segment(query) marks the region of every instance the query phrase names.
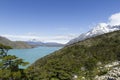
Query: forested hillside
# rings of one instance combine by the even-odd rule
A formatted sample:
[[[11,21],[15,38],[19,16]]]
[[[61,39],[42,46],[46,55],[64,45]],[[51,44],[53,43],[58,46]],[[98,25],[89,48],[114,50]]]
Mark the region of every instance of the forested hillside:
[[[105,34],[82,41],[65,47],[60,50],[55,52],[40,59],[35,62],[32,66],[28,68],[28,72],[29,70],[33,76],[34,76],[35,80],[73,80],[73,78],[76,78],[76,80],[82,80],[83,78],[86,80],[94,80],[94,77],[97,75],[102,75],[106,74],[108,70],[104,69],[101,70],[100,67],[104,66],[109,63],[120,60],[120,31],[117,31],[113,32]]]

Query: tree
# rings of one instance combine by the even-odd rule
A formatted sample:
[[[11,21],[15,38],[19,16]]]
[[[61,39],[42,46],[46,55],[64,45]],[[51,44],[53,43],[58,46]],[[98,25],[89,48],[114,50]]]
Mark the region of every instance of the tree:
[[[10,49],[13,49],[9,46],[7,46],[0,44],[0,79],[5,80],[3,79],[7,80],[5,79],[9,80],[7,79],[16,80],[23,80],[21,79],[25,78],[24,70],[19,67],[21,64],[21,66],[25,66],[29,63],[28,62],[24,62],[23,59],[19,58],[14,55],[9,55],[7,54]]]

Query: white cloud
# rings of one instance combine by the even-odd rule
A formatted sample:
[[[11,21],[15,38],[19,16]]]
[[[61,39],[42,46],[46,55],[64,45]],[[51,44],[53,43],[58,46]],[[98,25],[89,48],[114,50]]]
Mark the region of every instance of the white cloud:
[[[78,35],[71,34],[65,35],[52,36],[48,36],[42,37],[35,35],[11,35],[5,34],[7,35],[0,35],[3,36],[13,41],[28,41],[33,40],[33,39],[37,41],[48,42],[55,42],[62,43],[66,43],[70,40],[78,36]]]
[[[112,26],[119,25],[120,25],[120,12],[118,13],[116,13],[112,15],[109,17],[109,21],[108,24]]]
[[[103,27],[103,28],[107,26],[108,25],[113,26],[120,25],[120,12],[118,13],[113,14],[109,17],[107,22],[98,23],[94,28],[96,28]]]
[[[6,34],[4,35],[0,35],[3,36],[11,40],[15,41],[19,40],[22,41],[20,40],[25,41],[32,39],[38,39],[38,37],[37,36],[33,36],[21,35],[10,35]]]

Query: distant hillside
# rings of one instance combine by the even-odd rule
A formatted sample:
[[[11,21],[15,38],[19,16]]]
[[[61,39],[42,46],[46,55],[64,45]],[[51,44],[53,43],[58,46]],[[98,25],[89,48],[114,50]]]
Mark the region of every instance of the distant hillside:
[[[8,39],[4,37],[1,37],[0,35],[0,43],[4,45],[11,46],[13,48],[32,48],[32,46],[27,44],[27,43],[20,41],[14,41],[16,42],[11,41]]]
[[[41,42],[35,41],[37,42],[31,41],[26,41],[27,44],[34,46],[41,46],[54,47],[62,47],[66,44],[62,44],[54,42],[46,42],[48,43]]]
[[[114,32],[113,32],[102,35],[84,40],[65,47],[60,50],[53,53],[42,58],[38,60],[30,67],[28,69],[29,74],[32,74],[35,80],[96,80],[94,79],[96,75],[99,76],[106,74],[111,69],[107,69],[101,66],[104,66],[109,63],[120,60],[120,31],[116,31]],[[119,64],[118,66],[120,67]]]

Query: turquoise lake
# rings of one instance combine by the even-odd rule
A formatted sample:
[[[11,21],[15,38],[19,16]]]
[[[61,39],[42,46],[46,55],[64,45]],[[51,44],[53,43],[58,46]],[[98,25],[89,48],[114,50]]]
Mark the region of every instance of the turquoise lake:
[[[30,63],[29,65],[33,63],[40,58],[45,56],[53,52],[62,48],[63,47],[36,47],[38,48],[26,49],[14,49],[9,51],[8,54],[15,55],[20,58],[24,59],[24,61],[26,61]]]

